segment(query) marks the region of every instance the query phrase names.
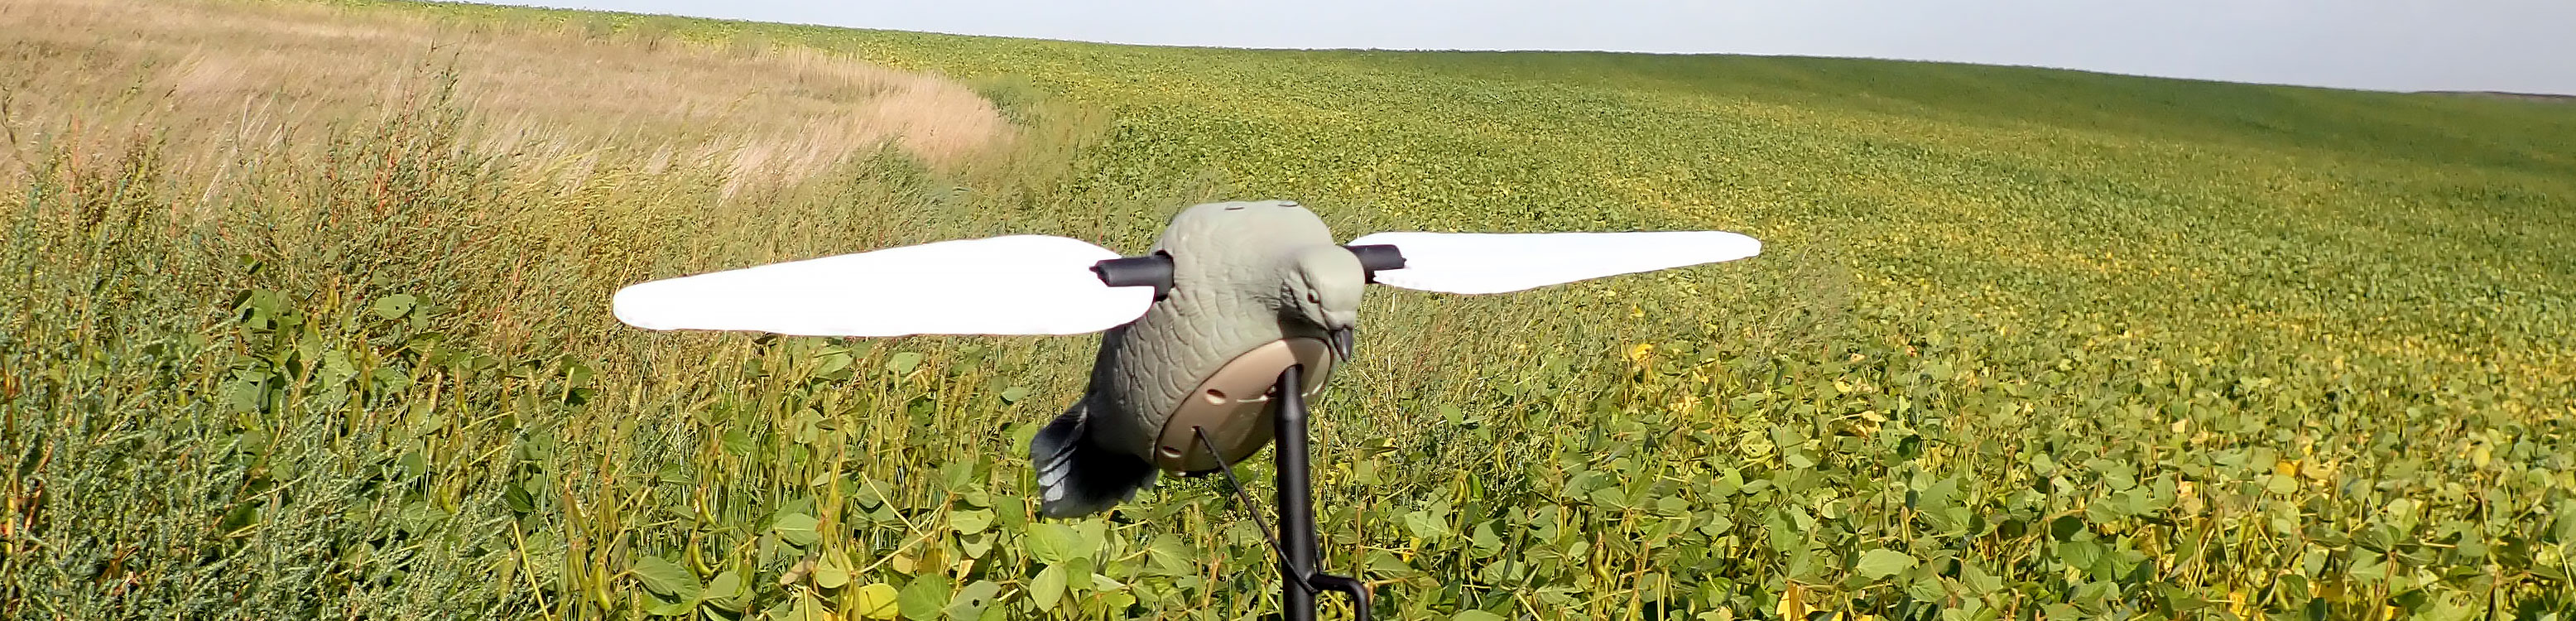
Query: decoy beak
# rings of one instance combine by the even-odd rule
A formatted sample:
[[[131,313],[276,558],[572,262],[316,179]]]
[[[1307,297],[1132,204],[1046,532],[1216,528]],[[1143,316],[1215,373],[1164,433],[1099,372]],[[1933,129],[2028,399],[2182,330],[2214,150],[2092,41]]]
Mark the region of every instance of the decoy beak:
[[[1346,361],[1352,358],[1355,342],[1355,328],[1341,328],[1329,330],[1329,344],[1337,359]]]

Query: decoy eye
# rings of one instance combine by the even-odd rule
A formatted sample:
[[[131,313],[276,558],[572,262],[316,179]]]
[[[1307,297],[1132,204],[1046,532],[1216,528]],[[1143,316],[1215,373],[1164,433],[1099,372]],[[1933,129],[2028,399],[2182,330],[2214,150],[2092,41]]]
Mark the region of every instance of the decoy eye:
[[[1305,295],[1306,301],[1311,304],[1320,304],[1320,298],[1316,293],[1310,292]]]

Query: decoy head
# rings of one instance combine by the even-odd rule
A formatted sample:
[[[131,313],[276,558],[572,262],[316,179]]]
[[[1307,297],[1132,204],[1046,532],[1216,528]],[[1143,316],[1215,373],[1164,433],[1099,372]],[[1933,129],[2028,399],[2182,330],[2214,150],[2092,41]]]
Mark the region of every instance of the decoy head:
[[[1326,331],[1338,359],[1348,360],[1352,349],[1359,305],[1366,282],[1366,274],[1359,259],[1347,249],[1334,245],[1318,245],[1299,251],[1283,285],[1282,317],[1303,321]]]

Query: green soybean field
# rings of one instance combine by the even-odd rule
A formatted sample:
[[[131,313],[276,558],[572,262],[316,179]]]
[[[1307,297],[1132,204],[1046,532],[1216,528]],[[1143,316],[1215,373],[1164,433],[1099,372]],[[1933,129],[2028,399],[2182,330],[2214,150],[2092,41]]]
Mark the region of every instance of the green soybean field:
[[[1546,52],[1295,51],[1123,46],[450,4],[282,0],[24,0],[0,6],[0,469],[0,617],[19,619],[1244,619],[1276,614],[1280,579],[1258,523],[1271,516],[1269,459],[1243,462],[1250,507],[1217,477],[1168,478],[1109,515],[1037,519],[1028,440],[1083,390],[1097,337],[826,338],[634,330],[609,315],[609,295],[634,282],[931,241],[1024,233],[1068,236],[1139,254],[1179,208],[1219,200],[1295,199],[1347,238],[1372,231],[1733,230],[1764,240],[1759,258],[1488,297],[1371,289],[1355,358],[1312,405],[1322,567],[1372,584],[1378,618],[1459,620],[2576,619],[2576,103],[2159,79],[2034,68],[1823,58]]]

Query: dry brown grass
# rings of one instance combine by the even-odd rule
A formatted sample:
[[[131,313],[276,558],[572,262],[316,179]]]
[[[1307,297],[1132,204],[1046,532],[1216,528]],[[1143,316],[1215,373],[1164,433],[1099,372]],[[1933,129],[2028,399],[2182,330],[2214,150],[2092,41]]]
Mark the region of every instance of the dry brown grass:
[[[296,132],[374,119],[386,105],[452,67],[458,96],[477,117],[476,144],[488,153],[509,153],[567,184],[581,184],[609,158],[649,173],[675,166],[724,171],[724,195],[803,180],[845,159],[892,143],[933,166],[954,166],[1011,140],[1013,129],[991,104],[961,84],[938,76],[898,71],[804,49],[718,49],[651,37],[605,37],[571,28],[555,31],[452,24],[382,11],[360,12],[315,5],[239,1],[10,0],[0,3],[0,93],[13,146],[23,158],[34,141],[93,138],[115,142],[151,126],[166,144],[176,178],[213,186],[250,153],[297,146]]]

